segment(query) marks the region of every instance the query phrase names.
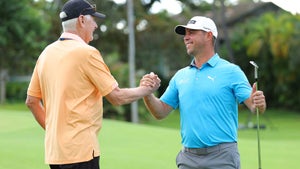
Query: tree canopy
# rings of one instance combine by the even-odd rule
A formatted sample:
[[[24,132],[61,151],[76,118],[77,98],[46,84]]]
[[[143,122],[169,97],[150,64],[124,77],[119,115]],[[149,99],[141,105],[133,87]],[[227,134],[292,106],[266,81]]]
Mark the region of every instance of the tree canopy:
[[[299,98],[300,92],[297,84],[300,80],[300,73],[296,70],[300,64],[300,52],[298,48],[300,35],[300,16],[281,11],[276,13],[267,13],[233,26],[228,35],[227,41],[232,41],[230,46],[235,57],[235,62],[244,70],[251,81],[253,71],[249,61],[254,59],[259,65],[260,87],[265,93],[269,106],[295,109],[300,111]],[[174,27],[178,24],[183,24],[194,15],[204,15],[208,12],[212,13],[216,10],[222,11],[222,6],[229,7],[228,0],[214,1],[214,5],[202,0],[181,0],[183,11],[178,15],[170,15],[166,10],[154,14],[150,12],[151,7],[157,0],[134,0],[136,51],[136,58],[137,80],[142,75],[151,71],[158,73],[163,81],[159,94],[163,92],[171,76],[179,69],[189,64],[192,58],[186,54],[185,47],[181,36],[174,34]],[[66,0],[13,0],[9,1],[0,1],[2,17],[0,21],[0,69],[8,69],[11,74],[31,74],[37,58],[45,46],[57,39],[61,32],[61,25],[58,15],[63,4]],[[97,5],[97,10],[107,14],[107,19],[98,21],[99,28],[95,33],[95,40],[90,44],[98,49],[118,80],[121,86],[128,86],[128,32],[126,4],[118,4],[113,1],[104,1],[94,0]],[[225,43],[221,43],[217,51],[223,58],[229,58],[229,50]],[[107,109],[124,115],[124,109],[116,108]]]
[[[291,109],[300,110],[299,102],[300,89],[299,91],[298,83],[300,80],[300,72],[296,70],[300,63],[300,58],[299,41],[300,33],[299,29],[300,23],[300,15],[292,15],[289,13],[283,11],[278,13],[271,12],[263,14],[261,17],[253,19],[247,22],[237,26],[232,37],[233,41],[232,45],[236,56],[238,56],[238,64],[247,69],[247,72],[251,72],[251,67],[244,61],[252,59],[257,61],[260,66],[259,72],[261,77],[259,80],[261,83],[261,87],[264,91],[270,107],[283,107]]]
[[[44,40],[47,33],[50,28],[50,23],[47,23],[45,15],[46,15],[43,10],[43,3],[32,0],[12,0],[8,1],[0,1],[1,10],[0,12],[1,16],[0,25],[0,65],[1,69],[8,69],[11,74],[20,74],[27,73],[32,71],[32,65],[35,61],[32,60],[32,55],[37,55],[46,44],[47,42]]]

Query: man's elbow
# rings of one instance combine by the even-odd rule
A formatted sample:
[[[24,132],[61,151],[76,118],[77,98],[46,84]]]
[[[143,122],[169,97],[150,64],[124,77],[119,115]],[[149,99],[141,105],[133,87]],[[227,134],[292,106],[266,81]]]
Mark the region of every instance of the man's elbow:
[[[153,114],[153,116],[156,120],[160,120],[164,119],[164,116],[157,114]]]
[[[25,105],[29,108],[32,107],[33,103],[31,99],[30,99],[28,95],[25,101]]]
[[[27,97],[25,101],[26,106],[30,109],[36,105],[39,104],[40,101],[39,98],[38,98],[31,96],[27,95]]]

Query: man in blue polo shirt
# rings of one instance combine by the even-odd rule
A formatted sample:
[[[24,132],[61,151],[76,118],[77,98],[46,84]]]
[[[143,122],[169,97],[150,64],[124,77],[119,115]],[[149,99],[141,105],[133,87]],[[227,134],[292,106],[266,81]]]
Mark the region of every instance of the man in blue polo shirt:
[[[238,66],[223,59],[214,51],[215,42],[218,36],[218,32],[215,24],[210,18],[199,16],[195,16],[185,25],[179,25],[175,27],[175,32],[180,35],[184,35],[184,42],[188,54],[194,57],[190,65],[178,71],[172,78],[167,89],[161,98],[157,98],[152,94],[144,98],[145,105],[154,117],[158,119],[163,119],[173,110],[178,108],[180,112],[180,121],[182,142],[183,148],[177,156],[176,162],[179,169],[240,169],[240,159],[237,144],[238,114],[238,103],[244,103],[254,113],[257,107],[261,114],[265,111],[266,107],[265,98],[262,91],[256,91],[256,83],[251,87],[244,73]],[[140,83],[155,83],[157,77],[152,73],[144,76]]]

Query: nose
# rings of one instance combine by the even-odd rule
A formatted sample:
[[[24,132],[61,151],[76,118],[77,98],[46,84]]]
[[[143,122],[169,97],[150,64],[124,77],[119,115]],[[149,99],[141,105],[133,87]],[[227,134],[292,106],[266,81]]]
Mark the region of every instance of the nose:
[[[94,27],[94,31],[97,30],[98,26],[95,22]]]
[[[185,34],[183,38],[184,41],[188,40],[190,38],[188,34]]]

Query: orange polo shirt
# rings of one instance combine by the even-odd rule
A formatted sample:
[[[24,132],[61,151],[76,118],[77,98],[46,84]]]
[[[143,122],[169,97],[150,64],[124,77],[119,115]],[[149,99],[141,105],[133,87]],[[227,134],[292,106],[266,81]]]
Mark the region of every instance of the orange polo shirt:
[[[87,161],[96,156],[100,156],[100,150],[97,136],[102,124],[103,112],[103,97],[111,92],[114,88],[118,86],[117,82],[111,74],[101,55],[98,50],[84,42],[79,36],[68,33],[63,33],[61,37],[66,40],[59,40],[47,46],[38,58],[27,93],[28,95],[40,98],[42,98],[46,113],[45,146],[45,161],[49,164],[66,164]]]

